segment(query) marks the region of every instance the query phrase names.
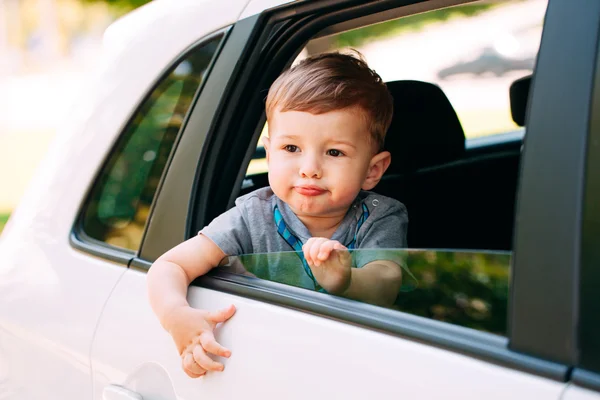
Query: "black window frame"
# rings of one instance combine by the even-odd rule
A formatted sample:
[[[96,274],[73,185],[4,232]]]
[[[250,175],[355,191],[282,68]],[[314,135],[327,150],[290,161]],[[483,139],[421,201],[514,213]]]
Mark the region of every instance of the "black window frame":
[[[215,53],[206,70],[205,78],[209,76],[223,46],[226,41],[230,26],[218,30],[187,47],[165,67],[146,91],[144,95],[129,114],[114,142],[105,156],[88,188],[81,204],[69,236],[69,242],[72,247],[83,252],[123,265],[128,266],[132,259],[139,254],[152,212],[163,183],[165,174],[169,167],[179,143],[182,134],[199,95],[204,87],[206,79],[201,82],[195,92],[192,101],[173,144],[170,154],[161,174],[161,178],[154,196],[148,217],[146,221],[141,243],[137,251],[111,245],[88,235],[83,228],[85,213],[90,203],[94,189],[99,183],[101,177],[108,167],[114,152],[122,147],[127,138],[125,133],[129,130],[141,108],[159,86],[172,72],[176,67],[190,55],[207,43],[220,37]]]
[[[599,48],[594,79],[593,94],[591,101],[591,113],[587,146],[585,188],[583,208],[583,221],[581,251],[581,271],[579,279],[580,298],[579,305],[579,357],[577,367],[573,373],[572,379],[576,385],[600,392],[600,300],[597,292],[600,287],[600,225],[600,152],[600,50]],[[600,36],[597,40],[597,47],[600,47]]]
[[[524,143],[517,206],[511,298],[509,305],[509,328],[510,346],[512,350],[572,366],[577,362],[579,345],[577,333],[582,230],[582,216],[585,170],[585,158],[598,46],[600,3],[588,0],[585,7],[573,7],[572,1],[550,0],[548,7],[536,69],[532,82],[527,112],[527,132]]]
[[[595,33],[591,42],[585,39],[583,45],[587,50],[599,31],[599,23],[589,8],[570,9],[568,0],[550,0],[528,112],[526,149],[543,143],[545,135],[558,139],[548,150],[561,151],[567,162],[564,173],[552,176],[553,180],[529,187],[537,172],[531,166],[550,164],[551,159],[546,152],[525,151],[519,194],[511,298],[509,306],[509,336],[505,338],[345,299],[215,270],[192,283],[199,286],[320,315],[466,354],[493,363],[563,382],[570,380],[577,347],[561,345],[574,340],[576,321],[571,312],[578,296],[576,285],[570,285],[549,304],[534,301],[557,288],[556,278],[573,283],[579,272],[578,244],[581,238],[581,225],[573,222],[581,209],[581,184],[584,174],[584,166],[579,157],[585,149],[586,123],[589,110],[589,93],[584,90],[592,78],[588,61],[591,52],[573,55],[568,62],[563,62],[563,52],[571,43],[580,41],[576,27]],[[243,176],[239,166],[251,158],[254,148],[250,145],[265,121],[260,99],[268,85],[293,58],[295,54],[319,29],[355,18],[405,6],[418,12],[448,6],[450,2],[425,2],[414,0],[392,0],[369,3],[341,1],[288,4],[240,21],[234,25],[231,36],[235,43],[227,43],[223,49],[224,59],[237,65],[228,69],[225,61],[220,65],[226,69],[226,76],[214,81],[212,92],[221,96],[207,101],[217,110],[214,119],[208,122],[202,118],[203,110],[194,111],[186,130],[201,130],[189,143],[201,146],[201,154],[182,154],[179,162],[171,166],[165,183],[182,195],[183,200],[159,199],[139,257],[132,260],[131,267],[145,271],[158,256],[180,242],[196,234],[197,230],[231,204]],[[564,229],[562,233],[572,238],[565,253],[556,259],[544,258],[545,274],[533,277],[528,263],[541,267],[535,256],[541,247],[558,253],[565,244],[552,234],[558,228]],[[566,303],[555,320],[562,325],[561,333],[534,344],[531,339],[545,337],[548,321],[552,322],[552,306],[563,299]],[[543,193],[547,196],[557,184],[573,189],[567,198],[550,199],[548,205],[528,215]],[[579,94],[578,103],[584,103],[581,109],[568,108],[561,113],[546,113],[543,107],[560,104],[566,94]],[[553,221],[547,218],[561,201],[567,201],[572,219],[566,217]],[[183,185],[174,184],[179,173],[188,174],[191,165],[197,166],[197,176],[191,188],[188,175]],[[535,319],[518,309],[522,307],[541,313]],[[538,228],[540,236],[528,235],[527,228]],[[559,71],[566,74],[556,85],[556,75]],[[181,204],[189,205],[189,210],[181,211]],[[558,71],[553,70],[556,61],[561,65]]]

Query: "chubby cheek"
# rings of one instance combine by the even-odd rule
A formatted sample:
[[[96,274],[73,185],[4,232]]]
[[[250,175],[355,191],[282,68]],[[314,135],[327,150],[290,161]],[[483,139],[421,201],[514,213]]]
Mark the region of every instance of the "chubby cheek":
[[[339,179],[332,185],[331,189],[332,197],[332,201],[337,204],[346,204],[348,205],[352,203],[360,191],[361,189],[361,182],[357,179],[350,179],[347,177],[342,178],[344,179]]]
[[[355,161],[356,162],[347,163],[340,165],[336,165],[329,169],[329,180],[340,196],[352,196],[352,194],[357,195],[361,189],[366,175],[365,171],[367,166],[363,166],[361,162]]]
[[[288,162],[281,160],[277,160],[277,158],[272,158],[269,163],[268,176],[269,184],[276,195],[281,198],[285,191],[290,189],[290,188],[293,183],[294,173],[293,166]]]
[[[270,168],[269,169],[268,174],[268,178],[269,184],[274,192],[279,196],[282,189],[283,184],[282,183],[281,170],[277,169],[277,170]]]

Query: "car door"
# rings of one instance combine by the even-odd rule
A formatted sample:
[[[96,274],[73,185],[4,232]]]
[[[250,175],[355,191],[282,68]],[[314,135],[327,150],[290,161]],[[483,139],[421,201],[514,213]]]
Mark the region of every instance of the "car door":
[[[55,399],[92,399],[90,350],[99,317],[110,293],[139,249],[151,202],[183,121],[226,33],[225,28],[237,19],[248,1],[240,0],[221,4],[200,2],[171,4],[153,3],[118,21],[108,29],[105,38],[105,54],[91,84],[82,91],[82,97],[61,130],[32,185],[14,214],[0,244],[0,398]],[[199,45],[195,40],[214,32]]]
[[[560,399],[577,359],[576,321],[579,233],[582,227],[578,223],[584,172],[583,157],[590,107],[589,103],[597,50],[598,4],[589,4],[587,9],[574,9],[567,1],[550,0],[528,114],[528,130],[522,166],[514,253],[495,255],[505,260],[501,271],[512,270],[507,314],[508,326],[499,334],[487,333],[455,324],[409,314],[413,309],[391,310],[273,282],[217,271],[192,283],[187,297],[192,307],[214,310],[235,303],[237,315],[217,329],[217,339],[232,351],[232,357],[225,361],[225,371],[194,380],[184,374],[174,344],[151,312],[146,295],[145,272],[157,256],[191,235],[230,205],[243,179],[242,166],[250,161],[264,119],[261,102],[262,92],[308,38],[325,27],[395,8],[399,15],[405,10],[393,1],[358,5],[351,2],[299,3],[240,20],[233,26],[212,68],[215,73],[209,75],[185,125],[154,204],[139,254],[113,290],[99,323],[91,352],[95,398],[135,398],[160,399],[209,397],[220,398],[354,398],[403,396],[425,398],[513,398]],[[457,269],[464,267],[484,282],[487,278],[473,261],[482,255],[424,249],[411,255],[438,268],[445,258]],[[574,107],[560,107],[566,95]],[[566,53],[572,54],[569,62],[562,62]],[[573,43],[577,43],[577,52],[571,53]],[[406,7],[406,14],[418,9]]]
[[[124,192],[111,190],[124,177],[108,173],[108,189],[91,195],[97,207],[78,218],[79,209],[98,170],[119,132],[133,130],[122,125],[133,113],[138,123],[137,145],[149,145],[145,153],[130,165],[117,158],[117,167],[108,162],[106,168],[130,176],[134,172],[152,177],[160,174],[169,153],[169,132],[177,123],[176,116],[186,111],[176,109],[171,99],[182,86],[181,82],[155,82],[168,61],[189,46],[186,35],[195,39],[201,34],[195,20],[170,35],[169,40],[160,42],[161,32],[155,32],[146,39],[155,46],[143,49],[137,44],[139,29],[148,22],[137,12],[111,26],[106,36],[105,55],[89,85],[82,89],[82,96],[57,134],[56,139],[0,241],[0,398],[55,399],[88,399],[92,397],[89,351],[100,314],[111,291],[136,253],[145,223],[144,203],[151,201],[155,186],[139,187],[139,179]],[[136,113],[136,106],[146,91],[156,83],[162,91],[158,101],[144,102],[142,113]],[[235,20],[246,2],[238,2],[230,19]],[[170,126],[153,129],[159,119],[166,118]],[[154,4],[141,13],[147,15],[157,11]],[[163,153],[157,155],[156,150],[166,137]],[[127,204],[112,200],[125,198]],[[177,72],[183,74],[186,66]],[[132,154],[129,147],[124,153]]]

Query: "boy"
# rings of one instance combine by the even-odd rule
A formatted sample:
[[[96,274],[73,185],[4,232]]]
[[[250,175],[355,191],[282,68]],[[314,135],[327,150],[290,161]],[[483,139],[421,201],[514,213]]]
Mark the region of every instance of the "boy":
[[[362,59],[349,55],[330,53],[307,58],[280,76],[270,88],[266,103],[269,135],[264,141],[269,169],[270,188],[260,189],[238,199],[235,207],[218,217],[196,236],[165,253],[153,265],[148,274],[148,287],[151,306],[165,329],[172,335],[182,359],[184,371],[191,377],[198,377],[209,371],[222,371],[223,365],[211,359],[207,353],[228,358],[232,353],[216,342],[213,333],[216,324],[228,320],[235,311],[233,305],[216,313],[191,308],[186,301],[187,285],[219,264],[224,257],[234,255],[302,250],[306,287],[371,303],[387,305],[393,303],[400,289],[402,274],[398,263],[376,256],[355,260],[357,268],[353,268],[349,248],[406,248],[407,213],[404,206],[395,200],[367,192],[378,183],[391,161],[391,154],[383,149],[384,138],[391,121],[393,104],[391,96],[381,79]],[[266,267],[276,269],[277,265]]]

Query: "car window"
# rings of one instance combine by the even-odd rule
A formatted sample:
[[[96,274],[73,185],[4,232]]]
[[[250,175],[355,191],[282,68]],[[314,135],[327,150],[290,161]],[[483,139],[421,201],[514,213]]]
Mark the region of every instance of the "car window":
[[[437,86],[455,114],[464,154],[422,165],[417,162],[414,170],[401,164],[372,191],[400,200],[408,210],[408,249],[385,249],[386,259],[398,260],[403,269],[402,285],[391,309],[500,335],[506,335],[514,211],[520,156],[518,143],[502,153],[492,146],[480,153],[465,154],[469,148],[463,141],[499,134],[498,139],[523,135],[524,118],[515,118],[514,110],[523,111],[527,95],[516,96],[521,109],[511,97],[512,84],[533,75],[548,0],[516,0],[507,2],[482,1],[393,20],[311,40],[302,50],[293,64],[310,55],[328,51],[355,49],[362,53],[368,63],[388,84],[394,82],[395,92],[390,88],[397,105],[397,90],[407,88],[409,93],[401,104],[408,104],[414,100],[412,92]],[[315,291],[321,291],[310,279],[299,252],[239,256],[227,258],[226,267],[232,272]],[[262,140],[269,132],[265,123],[241,188],[242,195],[268,185],[266,160]],[[405,133],[440,139],[456,132],[415,126]],[[409,155],[395,152],[398,148],[391,149],[392,159],[406,157],[427,158],[428,140]],[[353,249],[355,257],[382,250]],[[424,98],[432,119],[436,120],[436,108]],[[438,148],[452,147],[440,142]]]
[[[392,260],[402,265],[403,275],[402,284],[395,301],[389,308],[399,311],[501,335],[506,335],[507,325],[507,310],[509,287],[509,267],[511,259],[511,252],[479,252],[389,249],[365,250],[360,249],[351,251],[353,261],[364,259],[381,259]],[[251,276],[309,290],[317,290],[302,261],[303,254],[299,252],[281,252],[277,253],[250,254],[227,258],[223,263],[222,268],[229,272]]]
[[[504,2],[486,1],[433,11],[381,23],[313,40],[308,43],[293,63],[298,62],[309,55],[330,51],[355,49],[361,52],[371,67],[387,82],[414,80],[432,83],[440,87],[450,101],[458,117],[467,140],[497,134],[520,131],[524,128],[516,124],[511,113],[509,90],[512,83],[521,78],[532,74],[540,42],[547,0],[513,0]],[[256,152],[247,170],[247,177],[263,173],[267,170],[262,143],[259,140]]]
[[[168,71],[139,107],[133,116],[94,185],[84,209],[82,225],[83,233],[89,237],[116,247],[132,250],[138,250],[142,237],[144,228],[154,196],[171,151],[195,94],[205,77],[208,68],[216,52],[222,37],[216,37],[191,51]]]

